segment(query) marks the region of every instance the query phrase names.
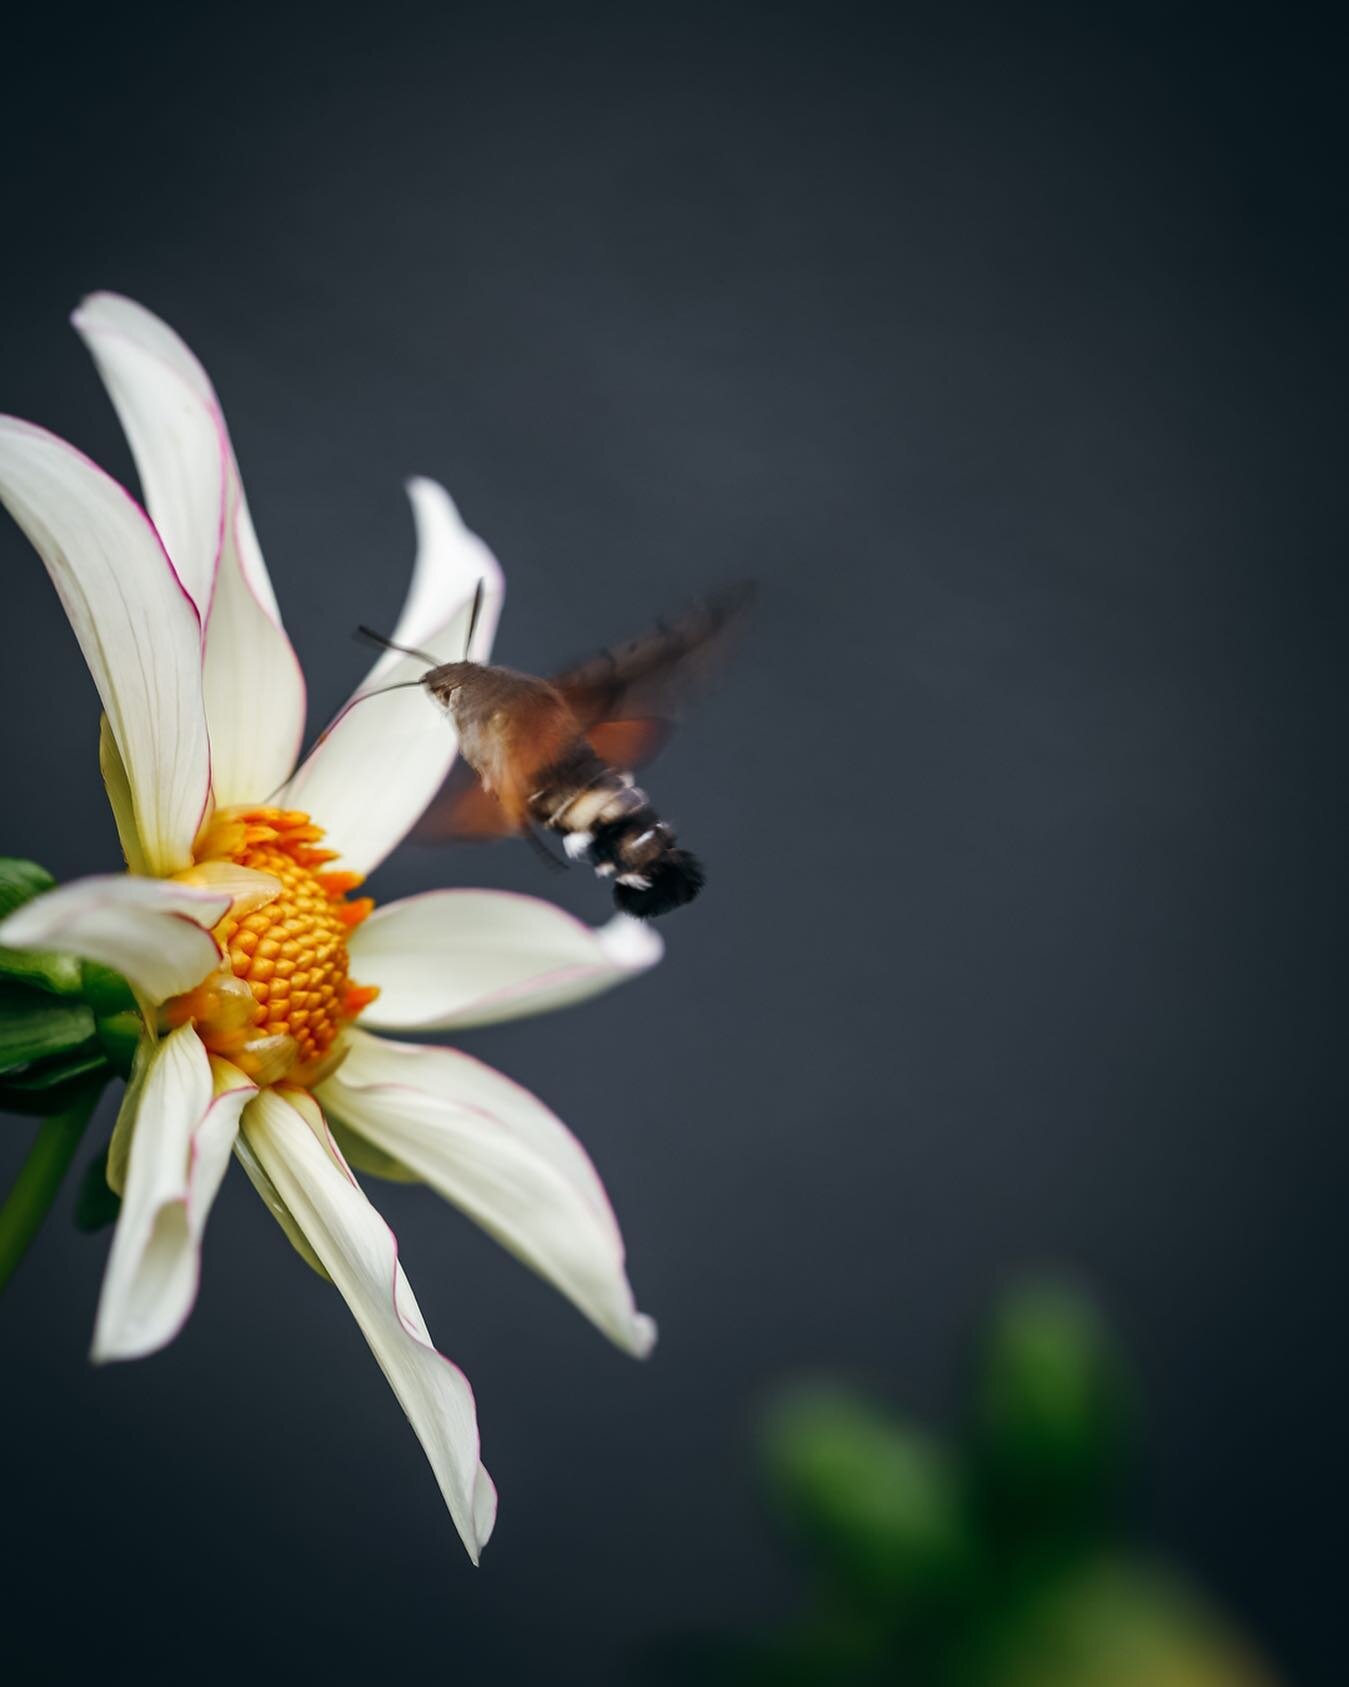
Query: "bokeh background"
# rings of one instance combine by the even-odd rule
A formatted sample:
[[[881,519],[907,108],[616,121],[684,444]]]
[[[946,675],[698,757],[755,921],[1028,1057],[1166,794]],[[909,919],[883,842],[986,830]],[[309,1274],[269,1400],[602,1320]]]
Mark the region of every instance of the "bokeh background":
[[[540,668],[626,635],[705,588],[752,574],[763,590],[737,659],[647,781],[711,872],[705,900],[667,922],[668,960],[647,980],[580,1009],[464,1039],[548,1100],[590,1146],[624,1223],[637,1295],[663,1332],[647,1366],[614,1354],[570,1308],[425,1191],[379,1188],[433,1332],[473,1379],[502,1516],[481,1572],[468,1568],[413,1439],[339,1300],[300,1266],[241,1176],[231,1175],[211,1223],[199,1309],[171,1351],[96,1374],[85,1359],[106,1241],[70,1229],[71,1188],[0,1308],[6,1650],[18,1680],[82,1681],[113,1666],[180,1678],[625,1681],[653,1635],[768,1623],[792,1607],[797,1582],[758,1507],[746,1449],[754,1405],[784,1376],[818,1368],[856,1377],[903,1409],[941,1421],[971,1323],[1010,1275],[1046,1264],[1090,1286],[1132,1356],[1147,1395],[1147,1475],[1132,1494],[1137,1529],[1188,1566],[1292,1682],[1338,1683],[1346,1671],[1337,1548],[1344,1514],[1344,1067],[1338,1015],[1343,534],[1343,48],[1326,9],[778,7],[449,5],[415,8],[70,10],[8,24],[0,115],[6,160],[0,407],[54,427],[130,481],[130,455],[66,312],[92,287],[125,290],[172,321],[207,363],[223,396],[260,535],[321,725],[365,667],[352,625],[393,623],[413,551],[403,477],[440,477],[508,571],[500,659]],[[69,877],[117,861],[96,770],[96,698],[37,557],[3,523],[3,847]],[[592,879],[550,880],[523,847],[395,856],[372,886],[385,898],[443,882],[522,888],[602,917]],[[13,1176],[32,1126],[5,1121],[0,1177]]]

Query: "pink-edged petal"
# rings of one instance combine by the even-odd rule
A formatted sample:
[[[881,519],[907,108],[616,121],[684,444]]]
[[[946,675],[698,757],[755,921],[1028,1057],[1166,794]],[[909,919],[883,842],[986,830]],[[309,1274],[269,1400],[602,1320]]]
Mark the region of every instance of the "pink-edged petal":
[[[302,671],[282,624],[269,611],[244,569],[242,524],[248,522],[240,491],[226,535],[208,627],[203,675],[204,696],[211,733],[213,788],[220,807],[267,801],[287,779],[295,765],[304,733],[306,694]]]
[[[203,367],[178,335],[144,307],[110,292],[86,298],[72,319],[93,355],[131,445],[150,514],[206,625],[203,683],[211,742],[214,791],[220,807],[265,800],[292,771],[303,730],[305,706],[304,680],[283,626],[246,504],[236,460],[217,395]]]
[[[72,881],[33,899],[0,923],[0,946],[65,953],[106,965],[121,973],[143,998],[154,1004],[190,990],[219,965],[220,951],[209,931],[231,908],[230,891],[123,875],[105,875]]]
[[[619,914],[600,928],[591,928],[550,903],[523,895],[475,890],[447,890],[418,895],[380,907],[351,935],[350,950],[355,975],[381,989],[378,999],[363,1013],[363,1023],[372,1028],[442,1030],[481,1025],[547,1011],[592,997],[651,968],[661,957],[664,943],[650,925]]]
[[[496,1492],[479,1458],[479,1435],[473,1394],[463,1373],[436,1351],[399,1260],[396,1239],[355,1182],[311,1100],[299,1092],[262,1091],[243,1113],[243,1134],[267,1178],[348,1305],[424,1449],[456,1527],[475,1564],[493,1528]]]
[[[598,1175],[583,1148],[555,1115],[530,1093],[484,1064],[454,1050],[391,1042],[354,1031],[345,1063],[320,1088],[321,1099],[334,1117],[436,1189],[569,1298],[611,1341],[642,1358],[655,1342],[653,1320],[637,1311],[625,1270],[623,1240]]]
[[[200,1251],[206,1220],[226,1169],[241,1110],[257,1088],[228,1063],[210,1058],[192,1026],[186,1024],[150,1050],[138,1083],[119,1214],[97,1312],[92,1358],[97,1362],[141,1357],[167,1346],[185,1323],[196,1297],[200,1274]]]
[[[170,872],[187,865],[210,790],[210,759],[201,684],[201,631],[198,613],[144,512],[120,486],[68,443],[43,430],[14,418],[0,417],[0,497],[40,554],[57,589],[103,703],[124,766],[141,848],[152,872]]]
[[[457,739],[446,713],[419,687],[375,693],[384,687],[418,679],[428,665],[418,659],[385,652],[315,746],[287,788],[286,804],[309,812],[326,829],[325,846],[339,851],[343,868],[368,874],[396,847],[430,802],[449,770],[457,750]],[[433,482],[419,479],[408,484],[417,528],[418,550],[412,585],[394,636],[450,661],[464,658],[474,595],[482,581],[485,593],[472,643],[471,658],[484,662],[489,656],[505,590],[500,569],[485,543],[465,527],[447,493]]]
[[[146,507],[182,581],[204,621],[209,609],[220,546],[227,474],[226,451],[212,411],[209,383],[189,352],[166,325],[134,303],[108,294],[93,294],[71,317],[89,349],[116,409],[136,463]]]

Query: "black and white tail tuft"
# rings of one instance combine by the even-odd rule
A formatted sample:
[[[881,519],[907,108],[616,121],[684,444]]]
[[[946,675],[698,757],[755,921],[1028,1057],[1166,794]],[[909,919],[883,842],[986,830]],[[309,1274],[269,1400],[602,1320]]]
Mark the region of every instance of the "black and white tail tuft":
[[[673,830],[646,806],[615,822],[594,826],[584,853],[599,876],[612,879],[615,903],[622,911],[640,918],[654,918],[692,901],[704,884],[704,873],[698,860],[689,852],[676,846]]]
[[[704,872],[698,860],[689,851],[672,847],[642,874],[616,878],[613,898],[623,912],[645,919],[656,917],[692,901],[704,885]]]

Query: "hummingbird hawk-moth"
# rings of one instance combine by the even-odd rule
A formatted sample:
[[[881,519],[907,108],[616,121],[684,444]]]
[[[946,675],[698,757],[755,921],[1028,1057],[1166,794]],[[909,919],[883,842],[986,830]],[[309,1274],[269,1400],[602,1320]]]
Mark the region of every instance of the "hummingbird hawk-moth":
[[[656,752],[669,732],[673,700],[750,594],[744,585],[705,600],[675,620],[545,678],[468,660],[440,663],[424,651],[405,650],[431,664],[419,683],[450,718],[458,736],[461,761],[418,831],[423,838],[489,838],[531,833],[531,827],[560,835],[568,859],[589,862],[598,875],[611,881],[617,907],[640,918],[653,918],[693,900],[704,883],[703,869],[634,781],[633,771]],[[404,649],[363,627],[361,634],[388,648]]]

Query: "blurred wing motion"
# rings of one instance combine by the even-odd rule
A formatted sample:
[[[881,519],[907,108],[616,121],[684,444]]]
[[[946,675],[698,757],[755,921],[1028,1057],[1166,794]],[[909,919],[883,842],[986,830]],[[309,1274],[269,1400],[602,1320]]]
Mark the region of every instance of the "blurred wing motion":
[[[605,650],[550,677],[550,683],[562,694],[587,737],[594,727],[631,722],[672,721],[682,700],[715,663],[725,631],[752,597],[752,587],[743,583],[695,605],[673,622],[663,622],[626,645]]]
[[[549,677],[549,683],[564,700],[583,737],[603,763],[623,771],[635,770],[652,760],[668,740],[683,701],[703,682],[722,656],[728,630],[754,594],[752,586],[743,583],[700,602],[673,621],[664,622],[625,645],[604,650]],[[442,791],[413,832],[417,841],[489,840],[518,834],[523,828],[483,786],[471,766],[461,756]]]

